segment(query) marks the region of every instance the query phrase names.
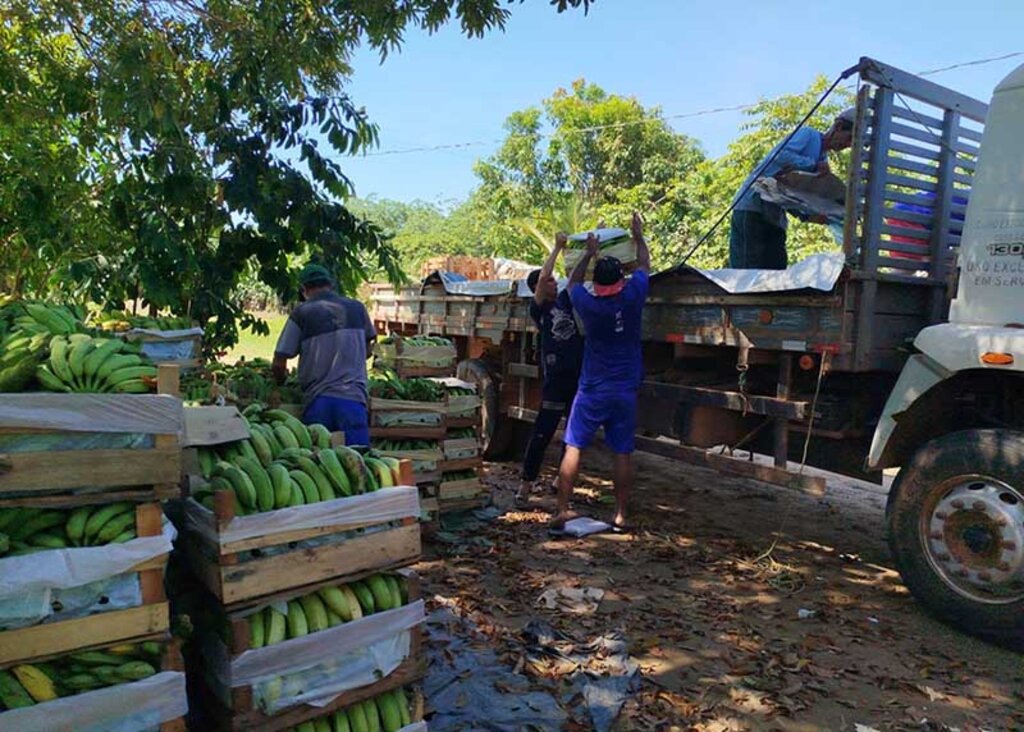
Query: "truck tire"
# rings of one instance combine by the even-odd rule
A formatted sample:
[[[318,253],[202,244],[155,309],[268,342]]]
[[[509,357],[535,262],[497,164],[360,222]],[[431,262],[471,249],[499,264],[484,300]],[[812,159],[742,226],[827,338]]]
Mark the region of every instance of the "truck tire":
[[[483,456],[489,459],[496,459],[502,457],[511,444],[513,433],[507,420],[501,411],[500,386],[497,379],[493,377],[485,362],[481,359],[468,359],[459,363],[457,369],[458,378],[475,385],[481,398],[481,418],[480,437]]]
[[[933,615],[968,632],[997,641],[1019,643],[1024,639],[1024,432],[1008,430],[967,430],[946,435],[926,443],[900,472],[890,494],[887,508],[889,543],[898,569],[909,590]]]

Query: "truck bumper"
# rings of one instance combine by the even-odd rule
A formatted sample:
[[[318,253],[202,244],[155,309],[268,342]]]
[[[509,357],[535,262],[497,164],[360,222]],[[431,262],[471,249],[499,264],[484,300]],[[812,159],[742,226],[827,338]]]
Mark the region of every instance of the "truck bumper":
[[[950,377],[952,373],[930,357],[922,354],[915,354],[908,359],[900,375],[887,400],[872,439],[871,447],[867,460],[867,470],[872,471],[891,467],[884,458],[887,445],[897,426],[897,421],[901,413],[905,410],[933,386]]]

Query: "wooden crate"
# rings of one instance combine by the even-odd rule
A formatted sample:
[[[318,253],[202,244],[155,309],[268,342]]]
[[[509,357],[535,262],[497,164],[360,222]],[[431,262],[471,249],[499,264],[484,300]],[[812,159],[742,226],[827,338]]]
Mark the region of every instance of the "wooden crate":
[[[438,270],[460,274],[471,280],[494,280],[496,276],[493,258],[486,257],[464,256],[454,255],[434,257],[425,260],[421,266],[421,277],[427,277]]]
[[[249,686],[231,687],[230,705],[215,691],[205,676],[199,678],[197,686],[198,696],[213,728],[219,730],[266,732],[276,732],[320,717],[395,688],[407,686],[420,680],[425,675],[426,661],[423,653],[421,627],[410,629],[410,655],[389,675],[371,684],[344,693],[323,708],[299,704],[269,715],[256,707],[254,690]],[[240,605],[227,613],[227,652],[232,659],[249,649],[251,632],[246,610],[276,602],[285,602],[320,588],[357,580],[379,572],[375,570],[342,579],[333,579],[310,587],[279,593]],[[409,603],[415,602],[423,597],[418,575],[405,569],[402,573],[407,582]],[[211,657],[218,657],[221,653],[215,649],[210,651]]]
[[[19,659],[18,663],[36,664],[46,662],[73,653],[89,651],[102,651],[123,643],[138,643],[153,641],[165,644],[160,662],[159,672],[170,671],[185,672],[180,640],[172,637],[168,630],[163,630],[129,638],[90,644],[81,643],[76,646],[56,652],[46,652],[30,657]],[[187,728],[185,717],[181,717],[160,723],[159,732],[186,732]],[[0,711],[0,730],[5,730],[4,712]],[[87,695],[89,691],[70,697],[62,697],[62,699],[75,698]],[[14,664],[14,662],[0,663],[0,668]]]
[[[0,668],[44,656],[54,656],[88,647],[128,642],[135,638],[165,631],[169,629],[169,609],[164,590],[164,575],[169,555],[163,555],[133,567],[130,571],[138,575],[142,604],[138,607],[102,612],[83,617],[0,631]],[[147,503],[136,506],[136,532],[139,537],[160,535],[162,512],[159,503]]]
[[[414,563],[420,558],[421,544],[417,518],[407,517],[397,526],[326,545],[299,547],[295,543],[308,539],[328,536],[374,525],[370,522],[327,525],[309,529],[275,532],[250,539],[228,543],[220,539],[213,543],[197,532],[188,532],[182,541],[191,568],[203,585],[224,605],[233,605],[287,590],[312,585],[333,579],[343,582],[345,577],[371,570],[382,571]],[[213,535],[219,535],[235,516],[235,497],[231,491],[217,491],[214,498],[214,511],[210,511],[191,498],[186,499],[184,508],[190,520],[200,523]],[[277,547],[284,550],[271,556],[245,558],[243,553]]]
[[[167,431],[145,433],[152,436],[152,447],[132,449],[90,449],[46,450],[35,452],[0,452],[0,506],[24,506],[57,507],[126,500],[145,502],[173,498],[177,493],[181,469],[180,424],[168,425]],[[48,393],[9,395],[29,409],[34,401],[61,396],[66,400],[69,410],[75,410],[77,404],[99,399],[117,409],[130,410],[140,403],[138,395],[80,395],[76,394],[58,395]],[[158,393],[176,395],[178,391],[179,368],[174,365],[160,365],[158,380]],[[0,435],[79,435],[88,433],[52,428],[0,427]]]

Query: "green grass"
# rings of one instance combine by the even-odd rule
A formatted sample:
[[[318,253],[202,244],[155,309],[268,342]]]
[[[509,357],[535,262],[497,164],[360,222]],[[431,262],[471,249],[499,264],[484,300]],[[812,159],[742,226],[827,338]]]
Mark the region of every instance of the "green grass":
[[[266,321],[270,329],[270,334],[266,336],[260,336],[246,330],[239,331],[240,341],[223,359],[227,362],[232,363],[243,357],[249,359],[260,357],[268,360],[272,359],[275,345],[288,317],[286,313],[271,312],[253,313]]]

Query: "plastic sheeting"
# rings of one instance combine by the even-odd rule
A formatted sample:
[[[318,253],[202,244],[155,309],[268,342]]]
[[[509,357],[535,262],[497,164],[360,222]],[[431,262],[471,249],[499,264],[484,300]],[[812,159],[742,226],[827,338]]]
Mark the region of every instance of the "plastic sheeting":
[[[143,680],[96,690],[27,707],[0,713],[0,729],[21,732],[137,732],[158,727],[161,723],[183,717],[188,711],[185,674],[180,672],[162,672]]]
[[[161,535],[134,539],[124,543],[92,547],[56,549],[0,559],[0,624],[8,623],[31,624],[24,615],[24,609],[34,606],[45,610],[35,621],[43,620],[49,613],[54,591],[81,587],[126,573],[134,566],[169,553],[176,534],[174,527],[165,521]],[[107,609],[119,609],[105,604]]]
[[[57,622],[114,610],[136,607],[142,604],[141,588],[137,572],[131,572],[76,587],[64,589],[54,589],[49,592],[30,592],[11,597],[0,598],[0,630],[24,627],[42,622]]]
[[[599,256],[611,256],[617,258],[624,264],[636,261],[636,246],[630,239],[604,248],[599,251]],[[579,242],[585,242],[589,233],[594,233],[602,244],[617,239],[629,236],[629,232],[620,228],[605,228],[587,232],[577,233],[569,237],[570,241]],[[565,249],[563,255],[566,271],[571,273],[578,263],[586,255],[586,249],[582,244],[579,248]]]
[[[252,685],[262,708],[269,713],[297,704],[325,706],[342,693],[374,682],[390,674],[409,656],[411,640],[409,631],[424,621],[424,602],[420,600],[400,608],[370,615],[354,621],[302,637],[244,652],[230,662],[231,687]]]
[[[824,253],[810,256],[785,270],[728,269],[708,270],[698,270],[703,275],[730,293],[774,292],[807,289],[813,289],[827,292],[833,289],[843,269],[845,262],[843,255],[836,253]]]
[[[212,512],[192,501],[186,503],[186,527],[202,536],[212,543],[229,543],[266,535],[325,526],[372,522],[383,523],[420,515],[418,488],[411,486],[397,486],[369,493],[245,516],[236,516],[217,532],[210,518]]]
[[[489,645],[476,636],[474,626],[444,607],[430,614],[426,622],[428,668],[423,689],[428,701],[431,732],[519,732],[523,730],[549,730],[553,732],[563,729],[568,717],[556,698],[553,684],[551,690],[539,689],[537,681],[513,672]]]
[[[178,434],[183,430],[184,421],[181,400],[169,395],[130,395],[43,393],[5,394],[0,397],[0,427],[23,429],[49,429],[79,432]]]

